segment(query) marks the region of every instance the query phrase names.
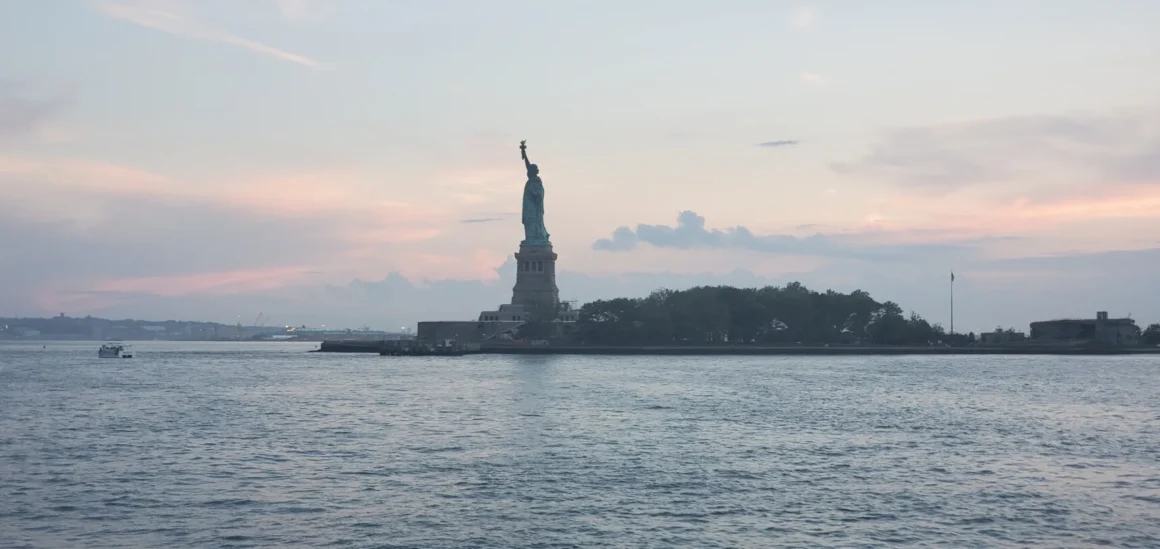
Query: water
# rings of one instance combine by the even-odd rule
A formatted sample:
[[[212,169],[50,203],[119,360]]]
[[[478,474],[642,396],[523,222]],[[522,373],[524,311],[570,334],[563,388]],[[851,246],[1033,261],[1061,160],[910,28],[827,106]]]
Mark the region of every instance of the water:
[[[1160,547],[1160,357],[498,357],[418,358],[307,354],[299,344],[138,344],[132,360],[97,359],[94,344],[0,345],[0,547],[371,547],[398,548],[651,547],[842,547],[931,546]]]

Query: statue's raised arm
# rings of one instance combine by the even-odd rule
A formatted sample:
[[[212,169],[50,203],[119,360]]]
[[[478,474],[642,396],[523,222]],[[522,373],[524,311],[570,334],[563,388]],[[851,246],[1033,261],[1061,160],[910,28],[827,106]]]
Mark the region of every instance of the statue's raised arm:
[[[531,170],[530,169],[532,165],[529,160],[526,151],[526,140],[522,140],[520,144],[521,155],[527,169]]]

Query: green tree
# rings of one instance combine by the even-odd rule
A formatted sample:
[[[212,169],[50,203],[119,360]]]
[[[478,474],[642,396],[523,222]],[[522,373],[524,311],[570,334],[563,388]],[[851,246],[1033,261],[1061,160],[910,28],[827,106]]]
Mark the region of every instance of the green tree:
[[[951,340],[939,324],[932,324],[916,314],[904,316],[901,306],[892,302],[879,303],[861,289],[848,294],[832,291],[814,292],[797,282],[782,287],[740,288],[720,286],[703,286],[680,291],[661,289],[639,300],[624,298],[594,301],[581,307],[578,318],[578,338],[586,343],[611,345],[678,344],[824,344],[863,341],[885,344],[930,344]]]
[[[542,303],[525,310],[528,320],[518,328],[517,333],[521,338],[533,340],[542,340],[555,339],[560,335],[558,331],[559,324],[555,320],[559,317],[560,308],[559,304]]]

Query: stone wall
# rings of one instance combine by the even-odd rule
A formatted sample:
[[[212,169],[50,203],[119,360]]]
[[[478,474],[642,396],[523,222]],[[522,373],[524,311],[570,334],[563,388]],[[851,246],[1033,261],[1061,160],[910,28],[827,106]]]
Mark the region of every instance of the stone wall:
[[[520,326],[523,322],[491,322],[469,321],[430,321],[418,323],[417,338],[424,343],[435,345],[441,345],[449,339],[463,345],[478,344],[487,339],[493,338],[504,332],[512,330]]]

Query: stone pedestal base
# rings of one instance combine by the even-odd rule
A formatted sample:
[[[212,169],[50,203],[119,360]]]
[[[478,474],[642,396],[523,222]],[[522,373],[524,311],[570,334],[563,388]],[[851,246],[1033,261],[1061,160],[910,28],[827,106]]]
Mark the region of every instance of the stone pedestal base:
[[[542,244],[526,244],[522,243],[519,252],[515,254],[517,265],[517,280],[513,288],[512,305],[522,305],[530,315],[546,307],[555,309],[559,304],[559,293],[556,281],[555,263],[557,258],[550,243]]]

